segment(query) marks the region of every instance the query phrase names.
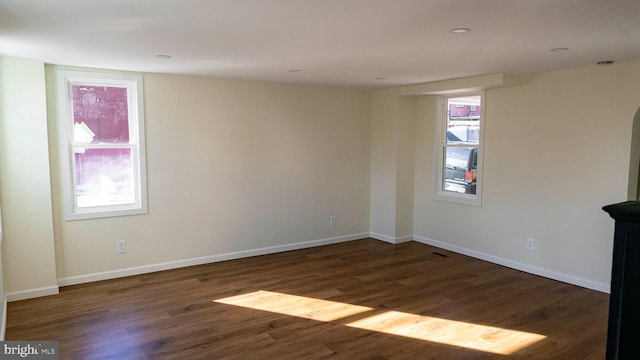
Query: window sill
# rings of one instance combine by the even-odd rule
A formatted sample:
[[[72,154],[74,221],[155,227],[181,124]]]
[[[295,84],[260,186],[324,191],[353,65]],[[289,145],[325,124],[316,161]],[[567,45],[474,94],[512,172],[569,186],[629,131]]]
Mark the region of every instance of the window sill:
[[[481,207],[482,205],[481,199],[480,195],[476,195],[460,194],[449,192],[439,192],[433,196],[434,200],[453,203]]]

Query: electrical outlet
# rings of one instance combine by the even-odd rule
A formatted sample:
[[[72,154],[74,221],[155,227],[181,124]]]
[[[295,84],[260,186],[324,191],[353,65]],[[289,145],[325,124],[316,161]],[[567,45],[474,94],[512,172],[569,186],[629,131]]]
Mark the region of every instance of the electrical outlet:
[[[534,250],[535,243],[535,239],[533,238],[529,238],[527,239],[527,243],[526,245],[528,250]]]
[[[330,216],[329,220],[329,224],[331,227],[335,227],[336,225],[336,216]]]
[[[116,248],[117,254],[125,254],[127,250],[126,249],[126,241],[124,240],[118,240],[116,244]]]

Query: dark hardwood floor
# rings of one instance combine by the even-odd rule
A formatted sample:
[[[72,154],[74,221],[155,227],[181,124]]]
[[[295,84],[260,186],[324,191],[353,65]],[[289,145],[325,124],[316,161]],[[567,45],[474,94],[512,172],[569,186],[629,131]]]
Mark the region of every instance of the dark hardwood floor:
[[[266,359],[270,360],[313,359],[604,359],[608,303],[608,295],[510,269],[415,242],[392,245],[368,238],[339,244],[205,265],[62,288],[59,295],[8,303],[6,340],[59,340],[60,359]]]

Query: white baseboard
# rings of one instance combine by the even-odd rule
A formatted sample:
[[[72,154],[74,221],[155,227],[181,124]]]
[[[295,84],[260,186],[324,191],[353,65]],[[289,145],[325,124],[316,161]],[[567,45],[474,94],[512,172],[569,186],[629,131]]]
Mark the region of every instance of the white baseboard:
[[[408,235],[404,236],[396,238],[396,242],[394,243],[399,244],[401,243],[413,241],[413,235]]]
[[[6,298],[8,302],[16,301],[45,296],[54,295],[59,293],[59,286],[47,286],[49,287],[44,287],[26,290],[9,293],[8,292]]]
[[[413,237],[415,241],[430,245],[461,254],[500,265],[529,273],[555,280],[598,291],[606,293],[610,293],[610,284],[601,283],[570,275],[538,267],[503,258],[477,251],[465,248],[416,235]]]
[[[408,235],[400,237],[393,237],[377,233],[369,233],[369,237],[373,238],[374,239],[386,242],[393,244],[399,244],[404,242],[408,242],[413,240],[413,235]]]
[[[345,242],[369,237],[393,244],[407,242],[412,240],[511,268],[548,278],[606,293],[610,293],[610,285],[581,278],[522,263],[454,245],[415,235],[409,235],[396,238],[376,233],[361,233],[291,244],[281,245],[248,250],[153,264],[142,266],[64,278],[58,279],[58,286],[53,286],[10,293],[6,295],[4,310],[6,317],[6,302],[17,301],[32,298],[57,294],[60,286],[67,286],[142,274],[185,267],[275,253]],[[0,331],[0,336],[4,335],[4,325]],[[7,321],[5,316],[2,321]]]
[[[383,241],[388,243],[395,244],[395,239],[396,238],[385,235],[376,233],[369,233],[369,237],[370,237],[377,240]]]
[[[274,246],[242,251],[213,255],[202,257],[180,260],[147,265],[98,273],[62,278],[58,279],[58,286],[67,286],[91,282],[143,274],[154,272],[204,264],[237,259],[255,256],[308,248],[338,243],[365,238],[370,235],[367,233],[361,233],[336,237],[290,244]]]

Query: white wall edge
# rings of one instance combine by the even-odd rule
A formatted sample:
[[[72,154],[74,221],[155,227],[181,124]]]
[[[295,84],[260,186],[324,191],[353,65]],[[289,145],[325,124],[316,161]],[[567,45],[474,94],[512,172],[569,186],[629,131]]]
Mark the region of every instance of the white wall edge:
[[[503,258],[443,242],[420,236],[415,235],[414,240],[418,242],[437,247],[464,255],[525,272],[551,279],[590,289],[605,293],[610,293],[610,284],[601,283],[578,277],[550,270]]]
[[[2,320],[0,331],[0,341],[5,341],[6,329],[7,308],[7,298],[6,296],[3,297]]]
[[[8,302],[17,301],[22,300],[45,296],[54,295],[59,293],[59,286],[47,286],[49,287],[44,287],[26,290],[9,293],[8,292],[6,298]]]
[[[70,277],[58,279],[58,286],[67,286],[98,281],[118,278],[149,273],[217,262],[282,252],[302,249],[344,242],[366,238],[370,235],[367,233],[360,233],[317,240],[261,248],[249,250],[219,254],[209,256],[166,262],[110,271]]]

